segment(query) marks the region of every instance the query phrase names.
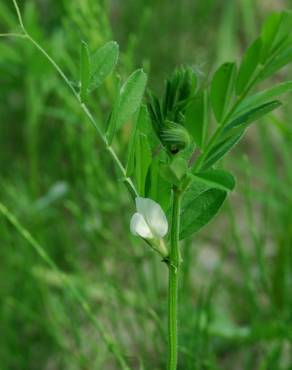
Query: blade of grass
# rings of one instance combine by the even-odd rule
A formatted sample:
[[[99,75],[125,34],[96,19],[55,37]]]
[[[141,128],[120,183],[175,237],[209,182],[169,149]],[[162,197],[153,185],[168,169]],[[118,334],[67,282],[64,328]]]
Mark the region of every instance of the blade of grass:
[[[22,237],[35,251],[39,256],[57,275],[64,285],[69,289],[73,296],[80,305],[84,312],[95,327],[96,329],[107,346],[108,350],[114,355],[119,364],[123,370],[130,370],[125,361],[124,356],[111,337],[105,330],[103,326],[100,321],[98,321],[95,315],[92,311],[88,303],[84,299],[72,283],[60,270],[55,263],[49,256],[44,249],[31,234],[7,208],[1,201],[0,204],[0,212],[13,226]]]

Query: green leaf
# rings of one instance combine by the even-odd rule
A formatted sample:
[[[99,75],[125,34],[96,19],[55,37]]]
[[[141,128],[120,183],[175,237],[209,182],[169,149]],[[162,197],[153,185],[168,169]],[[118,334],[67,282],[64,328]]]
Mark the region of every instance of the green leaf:
[[[137,130],[139,128],[144,127],[149,124],[149,119],[147,110],[146,106],[142,106],[139,112],[138,118],[133,122],[133,126],[132,128],[129,146],[128,153],[126,169],[126,176],[131,176],[134,170],[135,146]]]
[[[122,87],[120,94],[118,109],[118,116],[117,120],[118,120],[117,126],[118,128],[124,123],[140,108],[145,89],[147,81],[147,75],[141,70],[137,70],[132,73],[128,79]]]
[[[231,191],[234,189],[235,185],[235,180],[233,176],[228,172],[220,169],[212,169],[202,172],[196,173],[192,176],[197,182],[201,182],[203,184],[212,188],[215,188],[220,189],[226,191]]]
[[[266,20],[263,26],[261,34],[262,43],[261,56],[260,60],[262,64],[264,64],[268,58],[270,54],[270,50],[272,49],[273,44],[278,32],[281,21],[281,13],[272,13]]]
[[[208,99],[207,90],[201,92],[196,96],[188,107],[185,114],[185,126],[194,139],[194,140],[198,147],[202,148],[204,146],[205,142],[206,135],[208,123],[207,115],[208,107],[207,108],[208,103]]]
[[[228,124],[226,126],[223,131],[223,133],[225,133],[234,128],[238,128],[238,126],[242,126],[244,125],[245,127],[251,123],[261,118],[272,111],[276,109],[282,105],[282,103],[276,100],[261,105],[257,107],[253,108],[234,119]]]
[[[149,118],[146,106],[142,106],[139,112],[137,119],[134,120],[129,147],[128,153],[128,157],[126,169],[126,176],[130,176],[134,173],[138,191],[141,196],[145,196],[145,191],[146,179],[149,167],[151,163],[152,157],[151,147],[148,134],[150,125]]]
[[[80,81],[81,85],[80,90],[80,94],[81,102],[85,102],[86,100],[89,86],[90,76],[90,61],[89,52],[87,44],[83,41],[82,41],[81,45],[80,66]]]
[[[236,74],[236,67],[235,63],[226,63],[221,65],[214,75],[211,85],[211,101],[213,109],[217,122],[221,122],[224,116],[226,110],[230,102],[231,97],[233,92],[235,76]]]
[[[185,175],[188,169],[188,165],[186,159],[182,157],[177,157],[173,159],[169,167],[170,167],[170,169],[180,182]]]
[[[162,164],[160,169],[161,171],[161,175],[165,180],[171,184],[179,185],[185,175],[186,175],[188,168],[186,159],[182,157],[177,157],[179,158],[174,158],[170,164]]]
[[[159,171],[162,178],[168,183],[172,185],[179,185],[179,181],[175,175],[171,170],[169,167],[170,166],[163,163],[161,163],[160,166],[160,171]]]
[[[259,63],[260,54],[261,48],[261,40],[259,37],[258,39],[254,41],[250,47],[247,50],[245,54],[239,69],[236,84],[236,95],[240,95],[248,85]]]
[[[211,149],[206,157],[206,158],[201,167],[202,172],[203,171],[207,169],[217,162],[228,152],[237,144],[243,135],[244,131],[245,130],[241,130],[241,131],[224,139],[217,144],[212,148]]]
[[[180,240],[185,239],[201,229],[205,225],[217,214],[226,197],[227,192],[220,189],[218,189],[207,187],[198,182],[194,181],[183,197],[181,211],[181,221]]]
[[[166,213],[169,208],[170,206],[171,196],[171,184],[163,179],[161,175],[161,163],[158,157],[154,157],[151,163],[148,173],[147,177],[146,196],[154,200],[159,203]]]
[[[283,82],[278,84],[273,87],[246,98],[240,103],[235,113],[237,115],[241,112],[243,112],[247,110],[255,107],[277,97],[288,92],[292,91],[292,81],[286,81],[288,82]]]
[[[98,49],[92,57],[91,60],[92,67],[91,65],[90,86],[90,92],[97,88],[103,83],[106,78],[114,69],[117,63],[119,54],[119,48],[117,43],[113,41],[107,43],[102,47]]]
[[[140,108],[143,96],[147,81],[147,75],[140,69],[132,73],[122,87],[119,95],[115,102],[113,110],[110,119],[109,126],[107,132],[107,138],[110,145],[114,136],[116,130],[120,128],[124,123],[128,121],[135,112]]]
[[[270,76],[285,66],[292,62],[292,47],[283,50],[270,61],[263,69],[258,78],[262,80]]]
[[[287,10],[282,12],[277,34],[273,43],[270,54],[276,54],[290,46],[291,46],[292,40],[292,12]]]
[[[150,146],[146,135],[138,131],[137,133],[135,149],[135,176],[138,192],[140,196],[145,197],[145,186],[146,178],[149,167],[151,163],[152,156]]]

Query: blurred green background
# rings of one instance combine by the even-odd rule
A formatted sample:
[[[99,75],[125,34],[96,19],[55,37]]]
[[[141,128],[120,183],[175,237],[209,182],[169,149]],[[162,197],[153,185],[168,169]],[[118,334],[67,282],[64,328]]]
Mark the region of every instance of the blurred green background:
[[[129,221],[134,208],[103,145],[75,102],[68,89],[42,55],[26,40],[0,37],[0,200],[21,222],[46,251],[85,302],[89,304],[99,325],[93,325],[59,275],[42,260],[5,217],[0,212],[0,370],[111,370],[120,369],[115,357],[102,338],[112,334],[114,343],[121,349],[131,369],[160,370],[166,368],[166,268],[148,248],[129,234]],[[292,370],[292,173],[292,129],[290,95],[281,111],[257,123],[225,162],[225,167],[237,174],[238,186],[219,216],[192,240],[188,240],[183,247],[184,260],[180,299],[179,323],[180,327],[179,370]],[[204,78],[222,62],[237,59],[257,35],[263,20],[272,11],[292,8],[290,0],[159,0],[24,0],[19,2],[27,29],[64,69],[73,83],[78,81],[80,41],[85,40],[92,51],[113,39],[120,44],[120,59],[117,71],[123,78],[141,65],[149,74],[149,85],[158,91],[163,88],[163,81],[176,66],[189,64],[198,69]],[[115,95],[116,79],[113,75],[88,103],[103,128]],[[0,0],[0,33],[17,31],[18,27],[12,1]],[[126,127],[115,146],[122,159],[130,136]],[[278,81],[291,78],[291,66],[276,76]]]

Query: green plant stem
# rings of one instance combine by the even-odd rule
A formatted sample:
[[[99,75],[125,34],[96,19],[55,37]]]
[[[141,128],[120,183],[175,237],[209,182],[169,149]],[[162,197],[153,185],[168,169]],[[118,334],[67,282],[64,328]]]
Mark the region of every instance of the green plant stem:
[[[180,220],[180,215],[181,193],[177,188],[173,188],[172,220],[171,227],[171,247],[168,266],[169,268],[169,276],[168,299],[168,370],[176,370],[177,366],[177,346],[178,342],[177,337],[177,322],[178,300],[178,290],[180,266],[179,238]]]
[[[89,110],[86,104],[82,103],[78,91],[74,88],[69,79],[58,64],[56,62],[46,51],[27,31],[24,25],[20,11],[16,0],[12,0],[16,11],[19,23],[23,33],[23,35],[19,34],[8,34],[17,37],[21,37],[25,38],[35,46],[39,51],[51,64],[58,73],[69,88],[74,96],[77,100],[81,108],[97,132],[102,141],[113,160],[119,169],[126,187],[134,198],[139,195],[136,188],[130,177],[127,176],[126,170],[123,165],[116,153],[112,147],[109,143],[106,137],[103,133],[97,122]],[[7,34],[4,35],[7,36]]]
[[[22,38],[26,38],[26,35],[22,33],[0,33],[0,37],[7,37],[18,38],[16,37]]]

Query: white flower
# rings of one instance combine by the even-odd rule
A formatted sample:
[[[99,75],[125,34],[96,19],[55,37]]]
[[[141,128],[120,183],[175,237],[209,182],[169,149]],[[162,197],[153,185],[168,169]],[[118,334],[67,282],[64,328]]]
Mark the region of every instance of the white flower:
[[[159,204],[152,200],[148,198],[136,197],[136,207],[137,211],[132,217],[130,224],[130,229],[133,234],[141,237],[147,239],[160,239],[164,237],[167,233],[168,229],[168,224],[167,219],[164,212]]]

